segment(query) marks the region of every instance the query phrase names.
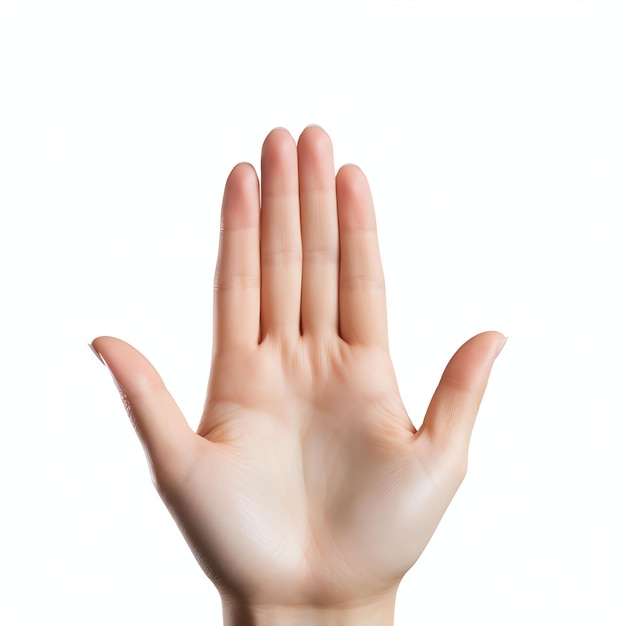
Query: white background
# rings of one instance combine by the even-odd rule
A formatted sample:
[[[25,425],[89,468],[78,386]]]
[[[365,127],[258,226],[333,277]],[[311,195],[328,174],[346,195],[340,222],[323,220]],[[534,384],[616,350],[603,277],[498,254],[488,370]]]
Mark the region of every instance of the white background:
[[[387,285],[392,353],[405,403],[418,424],[444,365],[461,342],[481,330],[499,329],[511,338],[495,367],[473,437],[469,473],[428,548],[400,586],[396,624],[586,624],[625,625],[625,311],[626,18],[620,2],[394,2],[255,4],[216,2],[36,2],[3,0],[0,4],[0,258],[1,264],[0,563],[2,624],[219,624],[222,616],[218,596],[201,571],[151,485],[143,454],[105,370],[86,346],[98,334],[115,334],[133,343],[154,362],[194,427],[202,408],[211,347],[212,283],[223,181],[233,164],[244,159],[258,165],[261,141],[272,126],[286,126],[296,137],[309,122],[324,125],[334,140],[337,164],[356,161],[368,173],[375,198]]]

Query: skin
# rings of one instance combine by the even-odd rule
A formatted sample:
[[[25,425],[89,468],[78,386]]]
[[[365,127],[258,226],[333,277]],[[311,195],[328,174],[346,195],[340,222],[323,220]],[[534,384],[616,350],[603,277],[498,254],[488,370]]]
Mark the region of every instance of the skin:
[[[304,130],[297,143],[285,129],[276,129],[267,136],[262,150],[260,191],[255,168],[242,162],[233,169],[226,183],[222,212],[222,229],[215,281],[214,350],[206,403],[197,432],[192,431],[152,365],[136,350],[118,338],[98,337],[92,346],[111,371],[145,449],[156,487],[198,560],[222,595],[225,624],[392,624],[394,599],[400,580],[421,554],[465,475],[470,435],[491,367],[505,340],[497,331],[477,335],[461,347],[448,364],[420,428],[416,429],[403,406],[388,349],[385,292],[372,199],[364,173],[352,164],[335,173],[331,140],[321,128],[312,125]]]

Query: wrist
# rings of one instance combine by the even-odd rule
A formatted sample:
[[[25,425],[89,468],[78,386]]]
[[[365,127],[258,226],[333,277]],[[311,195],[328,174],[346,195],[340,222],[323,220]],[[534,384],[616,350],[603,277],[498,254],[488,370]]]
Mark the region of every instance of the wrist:
[[[387,594],[371,599],[336,605],[322,606],[310,605],[306,606],[300,605],[256,605],[222,599],[223,608],[224,626],[393,626],[396,589]]]

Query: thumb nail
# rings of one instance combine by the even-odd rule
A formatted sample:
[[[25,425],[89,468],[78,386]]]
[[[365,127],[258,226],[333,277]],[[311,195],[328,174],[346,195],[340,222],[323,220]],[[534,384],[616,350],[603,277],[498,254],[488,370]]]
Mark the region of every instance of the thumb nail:
[[[111,376],[115,385],[120,392],[121,393],[125,393],[123,389],[115,377],[113,373],[108,365],[102,356],[95,348],[92,343],[88,343],[88,345],[100,362],[104,365]]]
[[[508,337],[505,336],[501,341],[500,345],[498,347],[494,358],[497,358],[503,349],[506,344],[508,340]]]
[[[89,343],[87,344],[94,354],[102,364],[106,366],[106,364],[103,358],[102,357],[91,343]]]

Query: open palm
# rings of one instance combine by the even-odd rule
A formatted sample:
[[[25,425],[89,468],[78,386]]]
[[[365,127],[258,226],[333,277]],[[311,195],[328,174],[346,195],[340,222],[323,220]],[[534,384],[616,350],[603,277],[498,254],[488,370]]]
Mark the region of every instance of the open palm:
[[[317,126],[304,130],[297,145],[286,130],[273,130],[263,145],[260,194],[256,171],[248,163],[236,166],[227,180],[222,213],[222,230],[216,278],[214,355],[206,405],[197,433],[192,432],[152,366],[128,343],[102,336],[92,343],[114,375],[148,455],[158,489],[202,566],[224,597],[243,599],[251,605],[346,605],[393,592],[429,540],[464,475],[470,434],[493,361],[503,344],[503,336],[493,331],[476,336],[459,350],[448,365],[421,427],[415,429],[402,404],[388,351],[385,294],[372,201],[366,179],[357,166],[345,166],[335,175],[330,138]]]

